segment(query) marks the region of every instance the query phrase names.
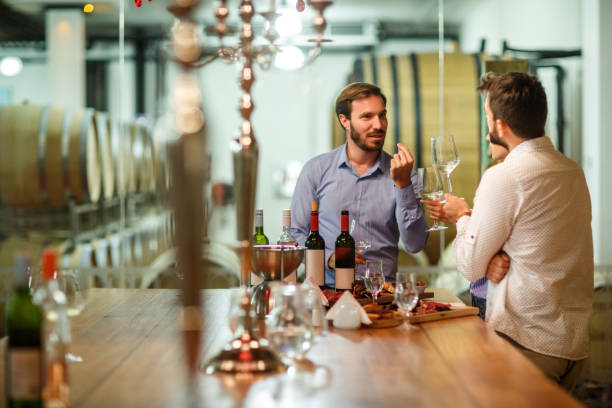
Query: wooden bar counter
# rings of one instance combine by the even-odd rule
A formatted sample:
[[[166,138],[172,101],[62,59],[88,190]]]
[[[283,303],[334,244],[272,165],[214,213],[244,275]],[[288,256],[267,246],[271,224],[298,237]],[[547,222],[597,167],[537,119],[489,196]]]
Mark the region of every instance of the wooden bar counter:
[[[288,406],[337,408],[342,407],[562,407],[581,406],[578,402],[539,372],[537,368],[474,316],[425,323],[409,328],[405,325],[396,328],[349,331],[333,329],[318,340],[306,356],[327,379],[319,386],[305,380],[304,387],[283,388],[280,376],[255,377],[228,375],[198,375],[197,393],[187,393],[182,337],[179,328],[180,299],[178,291],[167,289],[89,289],[87,309],[73,320],[73,354],[81,356],[84,362],[70,364],[72,407],[162,407],[203,406],[222,407],[245,406],[249,407]],[[205,334],[202,344],[203,360],[215,354],[231,337],[228,321],[231,290],[205,290],[202,299],[206,311]],[[448,300],[440,297],[448,291],[439,291],[435,300]]]

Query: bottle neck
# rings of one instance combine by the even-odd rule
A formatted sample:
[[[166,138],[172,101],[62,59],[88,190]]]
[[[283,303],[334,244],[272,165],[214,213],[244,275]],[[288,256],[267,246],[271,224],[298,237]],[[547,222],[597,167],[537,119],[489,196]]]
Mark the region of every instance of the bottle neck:
[[[349,218],[348,214],[342,214],[341,217],[341,231],[344,232],[348,232]]]
[[[318,232],[319,228],[318,221],[318,212],[316,211],[312,211],[311,216],[311,231],[316,232]]]
[[[259,227],[261,227],[263,231],[263,213],[257,213],[255,216],[254,224],[255,224],[256,229]]]
[[[255,234],[258,235],[263,235],[264,233],[263,228],[264,227],[260,225],[255,227]]]

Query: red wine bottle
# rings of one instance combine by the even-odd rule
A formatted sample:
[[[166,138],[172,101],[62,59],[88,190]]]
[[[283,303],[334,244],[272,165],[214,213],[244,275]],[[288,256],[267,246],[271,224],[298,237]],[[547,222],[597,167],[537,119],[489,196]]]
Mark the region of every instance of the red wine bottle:
[[[312,201],[311,223],[310,232],[305,242],[306,252],[306,278],[311,277],[314,282],[322,289],[325,284],[325,244],[324,240],[319,233],[318,220],[318,206],[316,201]]]
[[[354,281],[355,261],[355,243],[348,231],[349,221],[349,213],[346,209],[341,212],[341,232],[335,242],[335,286],[336,290],[351,290]]]

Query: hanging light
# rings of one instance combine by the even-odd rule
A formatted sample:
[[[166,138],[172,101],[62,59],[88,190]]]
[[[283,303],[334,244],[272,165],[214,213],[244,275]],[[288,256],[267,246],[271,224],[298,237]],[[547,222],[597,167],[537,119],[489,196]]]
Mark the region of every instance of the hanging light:
[[[14,76],[20,73],[23,67],[22,61],[19,57],[15,57],[9,56],[10,57],[5,57],[0,60],[0,74],[7,76]]]
[[[289,46],[281,46],[278,53],[276,54],[274,62],[275,66],[281,69],[289,70],[293,70],[303,67],[305,59],[304,54],[301,49],[295,46],[287,45]]]
[[[278,16],[275,23],[275,28],[278,33],[281,37],[287,37],[299,34],[302,30],[302,27],[299,13],[296,9],[296,7],[289,7],[286,1],[285,1],[282,7],[277,10]]]

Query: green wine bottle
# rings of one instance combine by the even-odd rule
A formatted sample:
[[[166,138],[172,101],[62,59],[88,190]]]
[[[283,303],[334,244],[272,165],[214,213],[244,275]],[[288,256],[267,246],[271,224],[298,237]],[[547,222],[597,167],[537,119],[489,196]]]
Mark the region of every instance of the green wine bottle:
[[[263,209],[259,208],[260,209],[256,209],[255,218],[255,233],[253,237],[253,244],[258,245],[268,245],[269,241],[264,233],[263,226]]]
[[[15,264],[15,279],[17,284],[15,296],[7,307],[6,322],[6,331],[8,339],[6,389],[8,408],[30,408],[43,406],[41,395],[42,381],[41,331],[42,319],[42,314],[39,308],[33,304],[26,276],[28,265],[26,258],[22,255],[18,255]]]

